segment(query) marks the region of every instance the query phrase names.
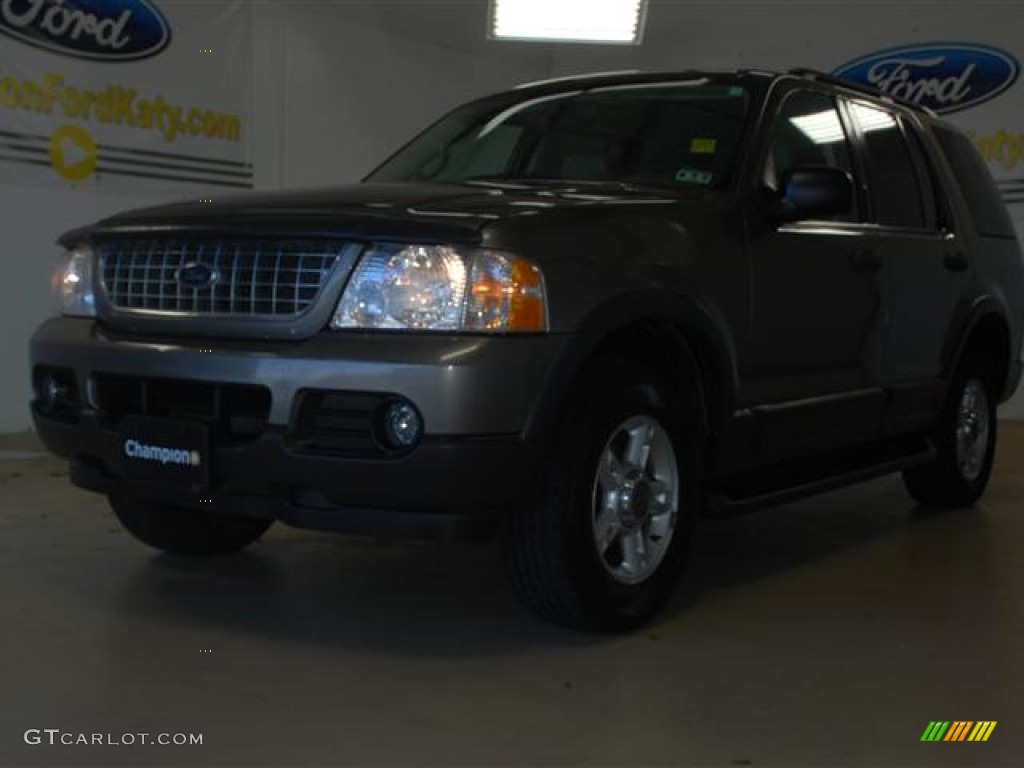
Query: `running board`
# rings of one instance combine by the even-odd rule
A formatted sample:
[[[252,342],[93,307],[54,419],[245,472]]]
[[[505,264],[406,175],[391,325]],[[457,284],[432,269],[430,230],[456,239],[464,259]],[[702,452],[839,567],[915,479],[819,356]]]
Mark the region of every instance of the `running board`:
[[[936,451],[931,442],[922,438],[847,452],[837,453],[823,460],[793,461],[746,473],[729,479],[719,487],[710,490],[708,513],[714,516],[729,516],[766,506],[797,500],[879,477],[926,463],[935,457]]]

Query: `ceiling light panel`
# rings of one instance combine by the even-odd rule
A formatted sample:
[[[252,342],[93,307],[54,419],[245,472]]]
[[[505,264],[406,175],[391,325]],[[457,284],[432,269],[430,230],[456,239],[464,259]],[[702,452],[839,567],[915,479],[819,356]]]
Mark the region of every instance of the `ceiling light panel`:
[[[554,42],[580,42],[636,45],[641,43],[647,0],[490,0],[490,35],[493,39],[514,40],[536,40]]]

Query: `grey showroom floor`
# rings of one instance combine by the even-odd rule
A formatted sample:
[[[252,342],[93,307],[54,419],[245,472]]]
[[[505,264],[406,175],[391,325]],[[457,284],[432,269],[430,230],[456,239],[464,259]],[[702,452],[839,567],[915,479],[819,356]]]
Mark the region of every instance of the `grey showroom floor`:
[[[152,553],[119,530],[101,499],[70,488],[60,462],[33,455],[31,437],[0,440],[0,664],[0,765],[274,765],[945,766],[1022,765],[1024,748],[1024,424],[1005,423],[995,483],[977,510],[937,514],[914,509],[896,477],[706,527],[689,579],[662,622],[628,637],[587,637],[540,625],[517,605],[498,568],[493,548],[366,540],[275,528],[249,552],[220,562],[185,563]],[[996,720],[988,743],[920,743],[931,720]],[[60,739],[98,733],[117,742],[126,734],[202,734],[202,746],[59,745]],[[38,730],[42,744],[26,744],[28,730]],[[56,729],[57,744],[49,745],[45,729]]]

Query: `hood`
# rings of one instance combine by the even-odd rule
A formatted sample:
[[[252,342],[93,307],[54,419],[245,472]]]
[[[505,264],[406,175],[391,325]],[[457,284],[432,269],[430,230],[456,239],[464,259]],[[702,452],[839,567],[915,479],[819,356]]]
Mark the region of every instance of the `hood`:
[[[420,184],[362,184],[320,189],[294,190],[238,195],[213,202],[181,202],[125,212],[104,220],[94,226],[66,234],[61,243],[94,235],[182,230],[208,230],[256,234],[273,232],[290,234],[343,236],[361,239],[422,240],[467,243],[480,242],[482,229],[497,221],[562,211],[618,208],[636,210],[637,206],[662,206],[704,197],[703,191],[667,191],[630,187],[612,182],[558,182],[542,186],[505,183],[442,185]]]

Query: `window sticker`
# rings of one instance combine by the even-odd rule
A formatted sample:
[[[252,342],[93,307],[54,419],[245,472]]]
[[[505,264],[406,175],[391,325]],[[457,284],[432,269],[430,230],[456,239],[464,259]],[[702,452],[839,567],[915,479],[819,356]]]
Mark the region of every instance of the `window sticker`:
[[[715,154],[717,147],[717,139],[713,138],[694,138],[691,140],[690,151],[691,154]]]
[[[706,171],[685,167],[678,170],[675,175],[675,180],[678,182],[702,185],[710,185],[713,179],[713,173]]]

